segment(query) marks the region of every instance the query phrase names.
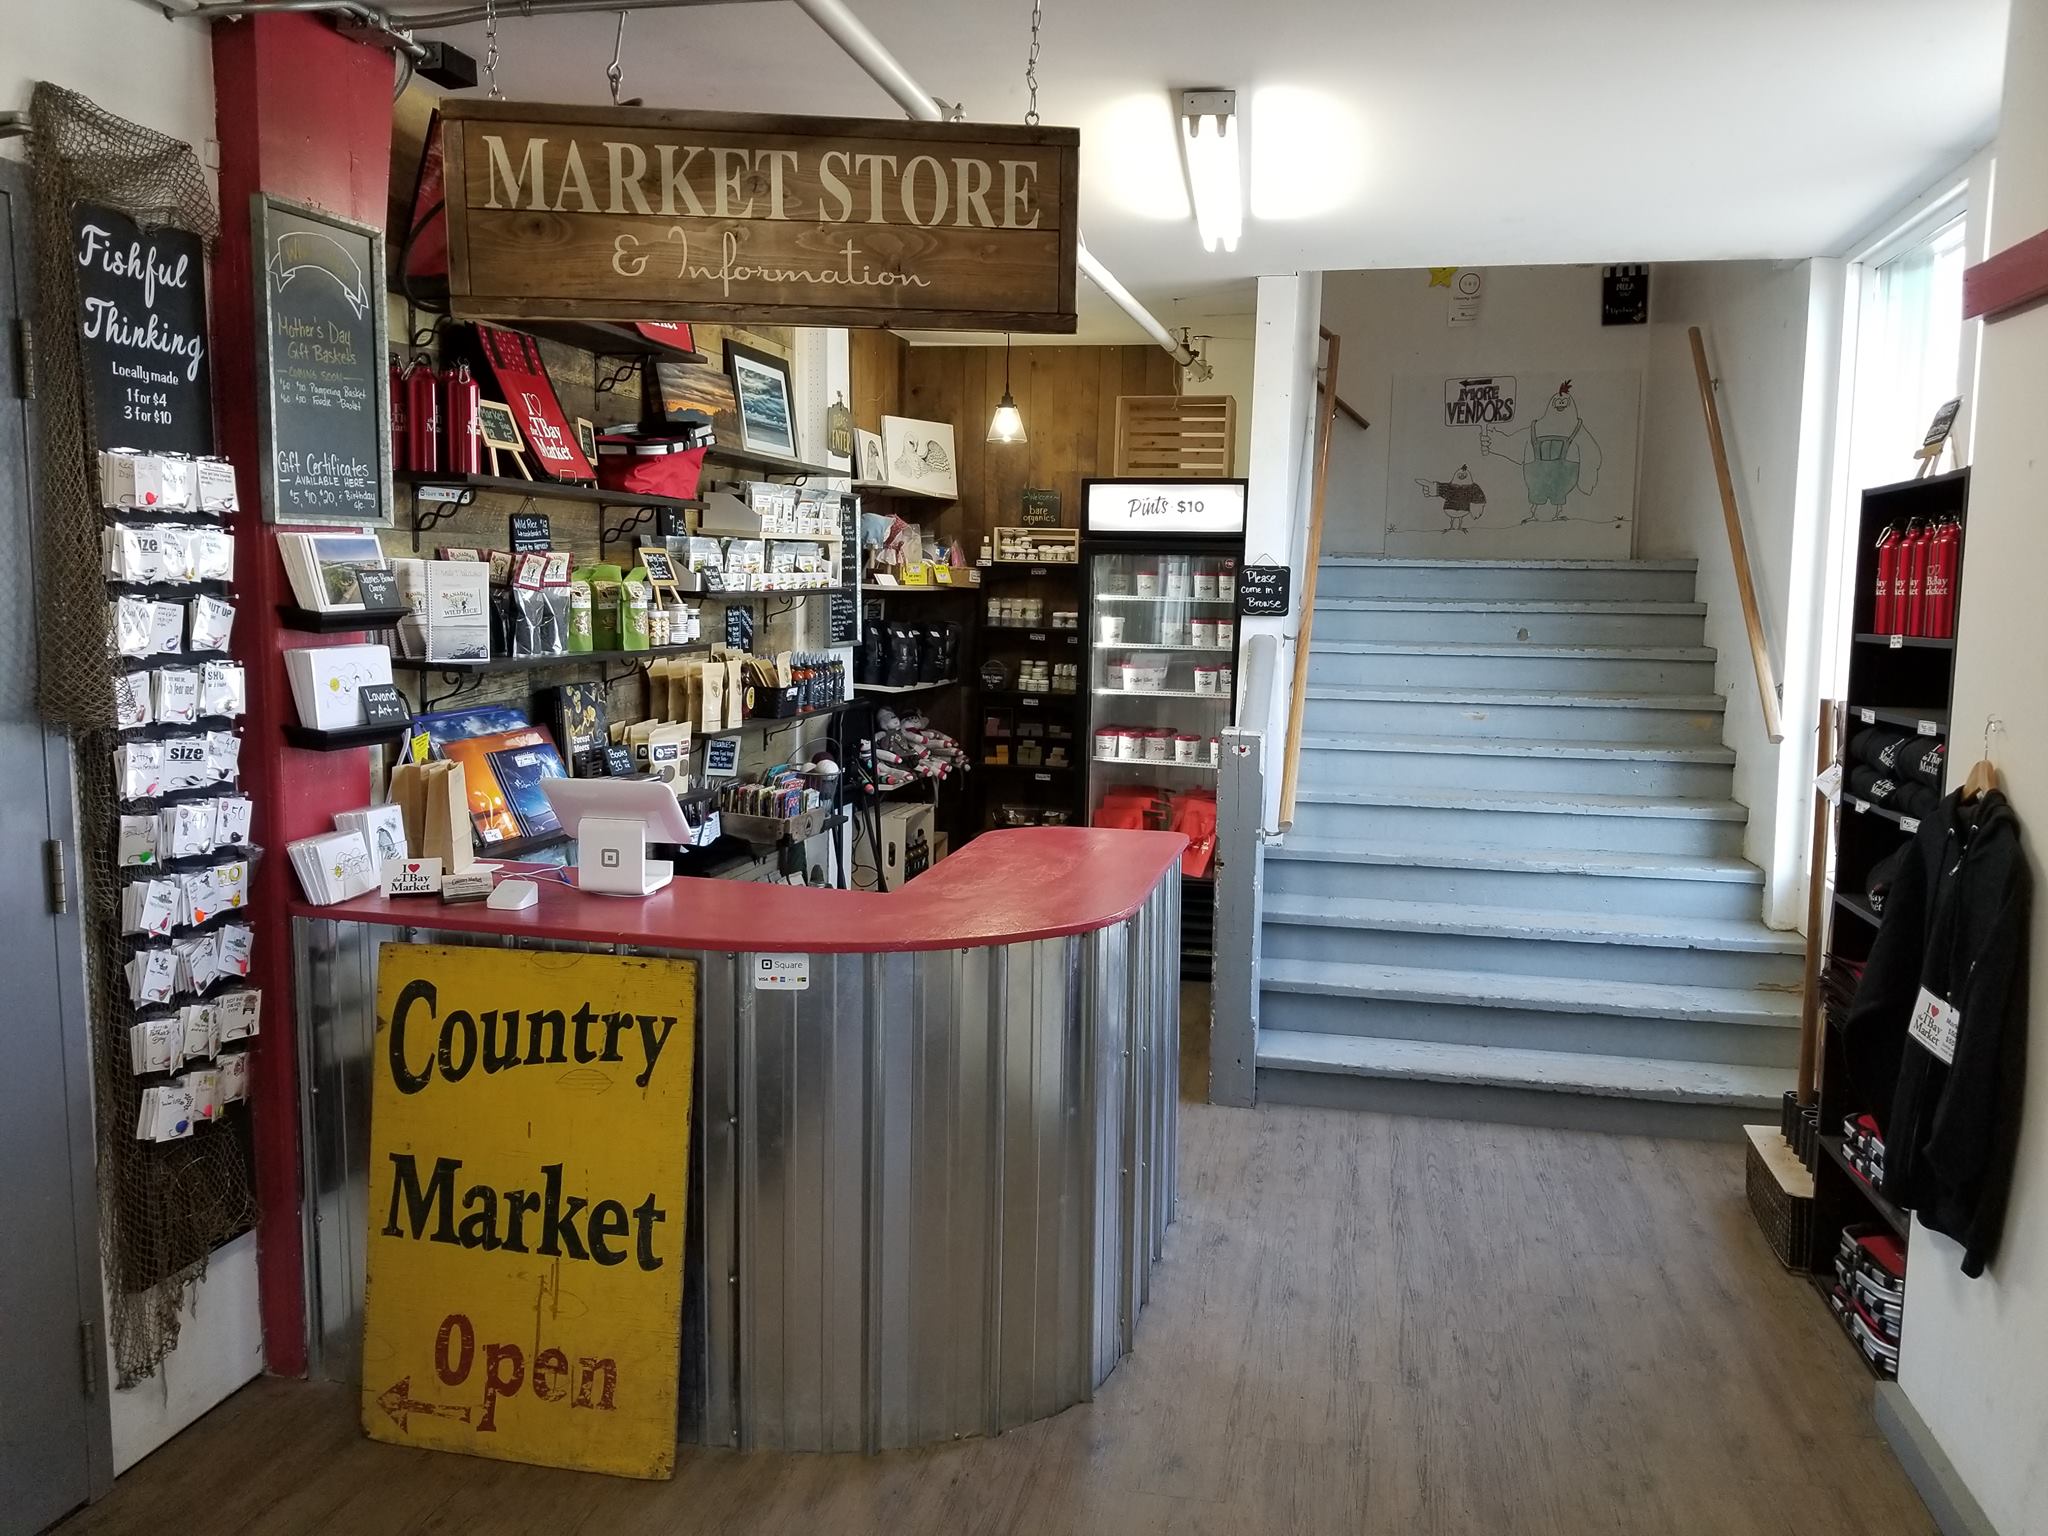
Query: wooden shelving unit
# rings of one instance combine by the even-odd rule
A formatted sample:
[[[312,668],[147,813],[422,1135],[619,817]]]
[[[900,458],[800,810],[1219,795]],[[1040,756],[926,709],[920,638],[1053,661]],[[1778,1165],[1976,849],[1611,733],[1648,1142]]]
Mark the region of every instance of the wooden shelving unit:
[[[1883,727],[1927,743],[1947,739],[1950,727],[1955,645],[1953,638],[1897,637],[1874,632],[1876,539],[1888,525],[1903,528],[1910,519],[1957,519],[1967,535],[1968,470],[1948,474],[1876,488],[1864,493],[1854,534],[1858,556],[1847,693],[1835,758],[1844,768],[1844,786],[1836,822],[1831,871],[1833,894],[1823,964],[1859,967],[1868,957],[1883,919],[1866,895],[1869,874],[1914,837],[1920,823],[1898,809],[1866,800],[1849,786],[1847,776],[1857,765],[1848,744],[1862,731]],[[1822,1044],[1817,1149],[1812,1158],[1814,1201],[1808,1269],[1823,1295],[1834,1286],[1834,1259],[1844,1228],[1863,1225],[1885,1228],[1906,1242],[1912,1217],[1851,1165],[1843,1144],[1845,1120],[1890,1106],[1865,1103],[1848,1071],[1838,1016],[1828,1016]],[[1965,595],[1958,589],[1955,607],[1959,616]]]

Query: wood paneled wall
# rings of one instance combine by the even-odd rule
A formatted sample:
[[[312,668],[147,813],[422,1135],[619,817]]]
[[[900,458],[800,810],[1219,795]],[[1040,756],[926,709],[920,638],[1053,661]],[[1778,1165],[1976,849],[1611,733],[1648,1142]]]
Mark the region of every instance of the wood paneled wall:
[[[1063,525],[1079,526],[1081,479],[1113,471],[1118,396],[1175,393],[1175,371],[1170,357],[1154,346],[1035,346],[1014,348],[1010,357],[1010,386],[1025,423],[1028,441],[1020,445],[988,444],[985,431],[1004,391],[1004,349],[938,347],[909,349],[905,363],[901,414],[955,425],[960,495],[959,531],[973,559],[984,530],[1018,523],[1022,491],[1028,487],[1059,491]]]

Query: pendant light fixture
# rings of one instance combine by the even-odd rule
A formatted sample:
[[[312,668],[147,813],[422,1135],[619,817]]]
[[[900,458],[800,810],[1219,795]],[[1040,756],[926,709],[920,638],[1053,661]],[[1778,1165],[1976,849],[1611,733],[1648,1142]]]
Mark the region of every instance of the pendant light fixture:
[[[1001,400],[991,420],[986,439],[989,443],[1008,444],[1023,444],[1028,440],[1025,427],[1010,388],[1010,370],[1011,338],[1006,332],[1005,343],[1005,386]]]

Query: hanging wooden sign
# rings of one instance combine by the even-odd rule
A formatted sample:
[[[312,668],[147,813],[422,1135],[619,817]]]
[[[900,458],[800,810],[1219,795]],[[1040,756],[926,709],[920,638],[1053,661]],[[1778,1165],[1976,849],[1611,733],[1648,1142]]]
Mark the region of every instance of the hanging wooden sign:
[[[646,1478],[671,1476],[675,1457],[696,971],[692,961],[387,943],[380,952],[370,1148],[370,1186],[361,1419],[371,1438],[418,1447]]]
[[[446,174],[451,312],[461,318],[644,320],[685,312],[698,320],[805,325],[883,325],[1069,333],[1075,331],[1077,129],[674,111],[450,100],[441,107]]]

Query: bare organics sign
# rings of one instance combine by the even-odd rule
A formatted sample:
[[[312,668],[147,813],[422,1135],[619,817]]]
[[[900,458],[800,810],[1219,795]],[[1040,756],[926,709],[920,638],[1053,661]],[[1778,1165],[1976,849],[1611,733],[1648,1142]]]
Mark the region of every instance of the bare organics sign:
[[[452,311],[461,318],[638,320],[672,318],[799,324],[885,324],[1071,333],[1075,328],[1077,131],[1071,129],[548,106],[465,100],[444,105]]]

